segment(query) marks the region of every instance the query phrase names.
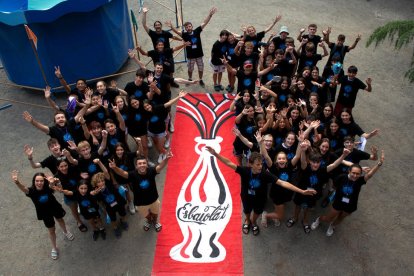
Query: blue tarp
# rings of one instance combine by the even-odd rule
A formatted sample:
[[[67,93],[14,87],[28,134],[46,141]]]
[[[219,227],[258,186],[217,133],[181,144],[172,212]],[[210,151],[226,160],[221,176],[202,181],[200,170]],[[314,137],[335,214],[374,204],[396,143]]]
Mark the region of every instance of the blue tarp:
[[[69,83],[74,82],[79,78],[89,79],[113,73],[119,70],[128,57],[127,50],[133,47],[133,42],[128,9],[126,0],[96,0],[92,1],[78,0],[59,1],[55,0],[24,0],[11,1],[0,0],[0,57],[9,79],[17,84],[38,87],[45,86],[39,67],[24,28],[23,24],[28,24],[38,39],[37,47],[39,56],[47,77],[49,84],[53,87],[61,85],[54,75],[54,66],[59,64],[65,78]]]

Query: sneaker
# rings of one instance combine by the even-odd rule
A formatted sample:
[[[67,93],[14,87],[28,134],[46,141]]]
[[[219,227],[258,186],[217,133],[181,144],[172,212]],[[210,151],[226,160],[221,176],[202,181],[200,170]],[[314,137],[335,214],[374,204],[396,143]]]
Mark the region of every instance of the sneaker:
[[[221,91],[220,90],[220,85],[214,85],[214,90],[217,92]]]
[[[261,217],[261,223],[263,227],[268,227],[267,218],[266,216],[267,212],[265,211],[263,211]]]
[[[148,148],[152,148],[153,146],[153,142],[151,137],[148,137],[148,143],[147,144]]]
[[[116,238],[119,239],[121,237],[122,233],[120,228],[119,227],[115,229],[114,228],[114,233]]]
[[[133,201],[129,202],[128,207],[129,207],[129,211],[131,215],[135,214],[135,207],[133,202],[131,202]]]
[[[222,92],[224,89],[225,88],[221,85],[219,85],[219,88]]]
[[[199,80],[199,84],[201,87],[205,87],[205,84],[203,80],[201,79]]]
[[[171,82],[171,87],[178,88],[180,87],[177,83],[173,82],[172,84]]]
[[[188,81],[192,81],[191,77],[190,79],[189,77]],[[189,85],[190,84],[186,84],[184,85],[188,87]]]
[[[166,158],[166,154],[162,153],[161,153],[158,158],[157,162],[160,163]]]
[[[99,231],[103,240],[106,240],[106,230],[104,229],[100,229]]]
[[[153,162],[149,160],[148,161],[148,166],[151,167],[156,167],[156,164]]]
[[[281,221],[278,219],[274,219],[273,222],[274,220],[275,227],[279,227],[281,225]]]
[[[95,231],[93,231],[93,240],[96,241],[97,241],[97,240],[99,236],[99,231],[97,230]]]
[[[334,226],[331,224],[330,224],[326,233],[326,236],[330,237],[331,236],[334,234],[334,230],[335,230]]]
[[[172,124],[170,120],[168,127],[169,127],[168,130],[170,133],[174,133],[175,130],[173,122]]]
[[[170,146],[170,141],[171,139],[170,138],[166,140],[164,144],[164,148],[168,149]]]
[[[63,233],[65,236],[67,240],[72,241],[74,240],[74,235],[69,231],[65,232],[67,233]]]
[[[320,222],[319,217],[317,218],[313,221],[311,225],[311,229],[314,230],[319,226]]]
[[[234,87],[233,89],[230,85],[228,85],[225,90],[230,93],[234,91]]]
[[[129,227],[128,223],[126,222],[120,221],[120,226],[121,226],[123,230],[127,231]]]

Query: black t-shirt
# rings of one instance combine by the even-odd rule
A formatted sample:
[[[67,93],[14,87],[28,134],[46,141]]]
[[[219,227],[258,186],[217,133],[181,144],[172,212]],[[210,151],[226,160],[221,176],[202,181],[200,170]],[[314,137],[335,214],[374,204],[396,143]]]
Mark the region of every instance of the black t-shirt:
[[[237,46],[238,40],[235,40],[233,44],[228,43],[227,46],[226,59],[227,59],[229,64],[234,68],[236,68],[240,66],[240,63],[239,58],[235,53],[235,47]]]
[[[129,150],[126,138],[127,138],[126,132],[120,129],[121,128],[116,128],[116,131],[114,135],[110,135],[108,132],[107,143],[107,149],[109,150],[110,154],[114,154],[115,152],[115,147],[117,143],[121,143]]]
[[[277,153],[282,151],[283,152],[286,154],[288,160],[291,161],[295,155],[296,153],[297,144],[296,143],[292,146],[288,148],[289,147],[285,147],[283,143],[279,145],[277,145],[275,149]]]
[[[128,172],[128,180],[131,184],[132,190],[134,194],[134,206],[140,206],[149,205],[154,202],[158,199],[158,193],[156,185],[155,179],[157,172],[155,168],[150,167],[144,175],[139,174],[136,170]]]
[[[245,38],[245,42],[249,42],[249,41],[253,43],[254,47],[253,51],[257,53],[258,53],[259,45],[259,44],[264,37],[265,36],[265,32],[263,31],[256,33],[256,36],[252,37],[248,35]]]
[[[306,35],[302,35],[302,39],[304,38],[308,39],[308,42],[312,42],[313,43],[315,47],[314,48],[314,52],[312,53],[316,54],[317,53],[317,49],[318,45],[322,40],[322,39],[319,35],[315,35],[310,38],[308,34],[304,34]],[[305,52],[306,43],[302,48],[302,52]]]
[[[101,106],[93,112],[88,114],[84,116],[86,123],[88,124],[93,121],[95,121],[99,122],[102,126],[104,125],[104,121],[109,118],[105,109],[103,106]]]
[[[265,201],[267,196],[267,185],[275,183],[279,179],[269,172],[263,171],[258,174],[253,174],[251,167],[245,167],[237,166],[235,172],[240,175],[241,181],[241,195],[240,193],[242,199],[252,198],[252,197],[260,201]]]
[[[246,62],[248,62],[252,64],[253,66],[253,70],[256,71],[258,66],[259,60],[259,54],[255,52],[254,52],[249,55],[247,55],[243,52],[242,52],[239,57],[240,66],[240,70],[244,70],[243,65]]]
[[[187,59],[193,59],[201,57],[203,57],[203,52],[200,34],[201,34],[202,30],[201,26],[200,26],[195,29],[194,29],[192,33],[184,32],[182,33],[182,37],[185,42],[191,42],[191,46],[186,46]]]
[[[43,189],[39,191],[34,187],[30,187],[28,193],[25,195],[30,198],[34,204],[36,209],[37,218],[40,220],[52,216],[56,208],[62,208],[61,204],[58,202],[53,194],[53,190],[49,188],[49,187],[45,182]]]
[[[163,73],[169,75],[169,74],[174,72],[173,49],[169,48],[164,48],[163,52],[159,52],[158,50],[152,50],[148,51],[148,55],[153,61],[155,67],[155,63],[159,63],[163,64]]]
[[[141,85],[139,86],[136,85],[135,82],[131,82],[127,83],[124,89],[128,94],[129,98],[131,96],[135,96],[140,102],[142,105],[142,101],[145,99],[147,99],[147,94],[149,91],[149,86],[147,82],[143,81]]]
[[[159,134],[165,132],[166,128],[166,126],[165,121],[168,115],[168,109],[164,107],[163,103],[162,105],[157,105],[153,106],[152,111],[149,116],[148,125],[148,131],[149,131],[154,134]]]
[[[150,29],[148,33],[152,41],[154,49],[156,48],[156,44],[158,41],[162,41],[164,44],[164,48],[170,48],[170,44],[169,39],[173,37],[173,36],[170,32],[162,30],[161,33],[157,33],[156,31]]]
[[[318,54],[312,54],[311,56],[307,56],[306,53],[307,52],[302,52],[300,57],[299,60],[298,70],[296,70],[300,73],[303,69],[304,67],[308,67],[312,68],[318,64],[316,63],[322,59],[322,55]]]
[[[100,94],[103,102],[106,101],[109,103],[109,107],[110,105],[115,103],[115,99],[119,94],[120,96],[120,92],[116,90],[109,88],[107,88],[106,91],[106,93],[102,95],[103,94]]]
[[[357,135],[360,136],[364,133],[364,132],[359,125],[354,122],[348,123],[350,124],[345,124],[341,122],[339,124],[339,132],[342,138],[349,136],[353,137]]]
[[[370,158],[370,154],[366,152],[354,148],[351,152],[351,153],[346,156],[344,160],[351,162],[355,164],[359,164],[361,160],[369,160]],[[336,171],[340,173],[347,173],[349,167],[341,164],[340,166],[336,168]],[[338,150],[338,151],[334,153],[338,156],[339,156],[342,154],[342,150]]]
[[[216,66],[223,65],[222,61],[220,60],[226,55],[228,43],[226,42],[220,42],[218,39],[213,45],[211,55],[211,63]]]
[[[157,87],[161,90],[161,94],[160,95],[156,94],[153,95],[153,99],[150,101],[154,104],[163,104],[167,102],[171,99],[171,84],[174,83],[174,78],[173,78],[168,75],[163,73],[159,76],[157,76],[151,71],[147,70],[145,75],[149,75],[151,72],[154,76],[154,80],[157,81]]]
[[[286,50],[286,39],[283,39],[279,36],[272,38],[272,42],[274,43],[275,47],[275,49],[280,49],[284,51]]]
[[[344,46],[346,45],[339,46],[336,44],[331,42],[328,46],[331,50],[328,61],[327,60],[327,65],[331,64],[331,59],[334,57],[338,57],[340,58],[340,62],[343,63],[344,59],[346,53],[349,52],[349,46]]]
[[[77,188],[80,178],[80,176],[78,168],[73,166],[69,166],[68,169],[68,173],[64,174],[59,171],[55,174],[55,177],[59,178],[60,181],[63,189],[66,190],[74,192]],[[64,195],[66,196],[64,197],[73,198],[73,196]]]
[[[127,172],[133,170],[134,170],[135,166],[134,165],[134,159],[136,156],[136,152],[128,152],[126,153],[125,154],[125,158],[122,160],[119,159],[112,156],[112,158],[115,162],[118,167]],[[113,175],[115,179],[117,184],[127,184],[128,182],[128,180],[119,175],[115,173]]]
[[[299,183],[300,188],[304,189],[305,190],[309,188],[316,190],[318,195],[320,195],[322,191],[323,185],[328,178],[327,167],[321,167],[316,171],[312,170],[310,165],[308,165],[305,170],[301,170],[301,175]]]
[[[335,199],[333,204],[334,208],[337,207],[341,207],[345,209],[345,211],[350,210],[348,211],[353,211],[357,209],[358,198],[361,188],[366,182],[364,176],[359,177],[356,181],[352,181],[349,179],[347,174],[342,174],[344,175],[339,176],[336,184],[336,192]]]
[[[73,197],[78,203],[79,208],[82,215],[88,217],[88,213],[89,214],[97,213],[99,210],[99,205],[98,205],[96,197],[91,195],[89,190],[88,188],[88,192],[84,195],[81,195],[78,190],[74,191]]]
[[[72,141],[77,142],[74,138],[74,133],[76,132],[75,127],[76,129],[76,123],[74,119],[69,119],[71,120],[68,120],[64,127],[56,126],[58,125],[49,126],[49,133],[48,133],[51,138],[53,138],[57,139],[62,148],[67,148],[68,146],[68,141]]]
[[[255,71],[252,72],[248,75],[245,74],[243,70],[238,70],[236,74],[236,76],[238,80],[238,84],[237,91],[240,92],[245,91],[243,90],[248,90],[251,95],[253,95],[255,90],[255,82],[258,76],[258,73]]]
[[[278,167],[276,163],[273,163],[271,168],[269,170],[272,174],[278,177],[278,179],[291,183],[292,183],[293,177],[293,167],[291,161],[288,161],[287,165],[283,168]],[[275,183],[273,183],[271,187],[270,192],[271,197],[276,197],[279,193],[284,193],[287,189]]]
[[[122,205],[121,206],[126,204],[126,200],[121,196],[118,190],[112,184],[109,180],[105,180],[105,188],[99,192],[96,196],[97,199],[102,202],[107,210],[112,208],[116,208],[118,205]]]
[[[78,166],[80,173],[88,173],[89,175],[89,179],[91,179],[93,175],[99,172],[101,172],[101,170],[99,166],[93,162],[93,160],[101,157],[96,153],[91,153],[91,158],[87,159],[80,157],[78,161]]]
[[[349,80],[348,76],[343,76],[339,81],[341,84],[338,97],[337,102],[345,106],[353,108],[355,104],[356,99],[359,89],[366,89],[367,85],[360,80],[361,79],[355,78],[353,80]]]
[[[66,160],[66,158],[64,155],[57,157],[50,155],[42,161],[40,163],[42,168],[43,168],[47,167],[51,172],[54,176],[57,172],[57,165],[59,160]]]
[[[139,137],[147,134],[147,125],[149,117],[149,113],[145,111],[141,104],[140,105],[137,109],[135,108],[130,107],[128,111],[128,118],[127,122],[128,132],[131,136],[135,137]]]

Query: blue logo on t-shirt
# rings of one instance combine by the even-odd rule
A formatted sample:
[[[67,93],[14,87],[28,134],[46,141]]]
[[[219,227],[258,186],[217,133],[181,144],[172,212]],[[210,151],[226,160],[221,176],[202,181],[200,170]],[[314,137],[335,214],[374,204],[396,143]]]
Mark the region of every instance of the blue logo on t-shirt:
[[[269,75],[268,73],[266,79],[269,81],[273,79],[273,74],[269,73]]]
[[[48,195],[46,194],[39,196],[38,200],[40,204],[41,203],[45,203],[48,202]]]
[[[246,129],[246,133],[250,134],[254,134],[253,133],[255,129],[255,127],[251,126],[247,126],[249,127],[246,127],[245,131]]]
[[[137,89],[134,94],[135,97],[140,98],[142,97],[143,93],[140,89]]]
[[[234,53],[234,48],[230,48],[229,51],[229,55],[234,55],[235,51]]]
[[[114,138],[110,138],[110,144],[114,146],[119,142],[117,138],[113,137]]]
[[[250,79],[246,79],[243,81],[243,85],[246,87],[250,86],[252,84],[252,80]]]
[[[135,121],[141,121],[142,117],[140,114],[136,114],[135,117]]]
[[[89,200],[85,199],[81,201],[81,206],[86,207],[87,207],[91,204]]]
[[[254,178],[250,180],[249,183],[250,187],[254,189],[260,187],[261,184],[259,179]]]
[[[353,187],[351,186],[343,186],[342,188],[342,192],[346,195],[351,195],[353,192]]]
[[[342,128],[341,127],[340,132],[342,136],[347,136],[348,132],[346,128]]]
[[[97,171],[97,167],[96,164],[92,163],[88,166],[88,172],[91,174],[95,173]]]
[[[309,184],[313,187],[317,185],[319,181],[318,182],[318,177],[315,175],[311,175],[309,178]]]
[[[223,54],[227,51],[227,47],[225,45],[221,47],[221,53],[223,53]]]
[[[313,65],[313,61],[311,61],[307,60],[309,61],[305,61],[305,68],[307,66],[308,67],[312,67]]]
[[[282,103],[286,102],[286,95],[282,94],[279,96],[279,102],[284,102]]]
[[[115,196],[112,194],[109,194],[105,195],[105,201],[109,204],[113,203],[115,200]]]
[[[119,166],[122,170],[127,171],[128,169],[128,167],[122,164],[122,165]]]
[[[67,182],[71,185],[69,186],[73,186],[72,187],[76,186],[77,182],[76,183],[76,179],[71,179]]]
[[[346,85],[343,90],[344,91],[343,96],[346,97],[350,97],[350,95],[352,91],[352,86],[348,85]]]
[[[196,44],[198,40],[196,37],[195,37],[191,38],[191,40],[192,44]]]
[[[73,139],[70,133],[68,133],[68,132],[64,134],[63,138],[65,142],[69,141],[73,141]]]
[[[148,180],[142,180],[139,185],[141,189],[146,189],[148,188],[150,184]]]
[[[289,160],[293,159],[294,155],[294,153],[293,152],[289,152],[287,155],[288,160]]]
[[[275,145],[278,145],[282,143],[282,138],[281,137],[277,137],[276,139],[275,137]]]
[[[105,116],[103,112],[97,112],[96,115],[99,119],[104,119]]]
[[[337,145],[337,141],[335,140],[331,140],[330,142],[330,146],[331,148],[335,148]]]
[[[151,117],[150,121],[151,123],[155,123],[159,121],[159,117],[154,115],[154,116]]]
[[[289,179],[289,174],[285,172],[283,172],[279,175],[279,179],[283,180],[284,181],[288,181]]]

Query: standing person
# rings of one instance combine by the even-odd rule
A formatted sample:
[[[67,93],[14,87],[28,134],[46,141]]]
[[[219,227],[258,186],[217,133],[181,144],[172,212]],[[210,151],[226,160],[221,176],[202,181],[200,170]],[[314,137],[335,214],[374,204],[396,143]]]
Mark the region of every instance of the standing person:
[[[226,30],[222,30],[219,35],[219,40],[216,41],[213,45],[211,52],[211,59],[210,64],[213,69],[213,76],[214,90],[218,92],[219,91],[224,90],[224,88],[221,84],[222,75],[225,70],[225,66],[222,61],[221,58],[226,54],[227,50],[227,41],[229,34],[230,33]]]
[[[48,230],[50,239],[52,243],[51,258],[54,260],[58,259],[59,255],[56,242],[55,219],[63,231],[63,233],[70,242],[74,239],[74,235],[67,230],[64,219],[63,218],[66,213],[59,202],[54,198],[53,192],[56,188],[56,186],[51,184],[43,173],[36,173],[33,177],[31,187],[27,187],[22,184],[19,179],[18,171],[15,170],[10,174],[13,181],[21,191],[25,193],[27,197],[31,198],[32,202],[34,203],[38,220],[43,220],[44,224]]]
[[[149,10],[149,9],[145,7],[142,9],[143,15],[142,20],[142,24],[145,30],[150,37],[153,44],[154,49],[156,49],[156,45],[158,41],[160,41],[164,42],[165,49],[166,48],[171,48],[169,39],[177,40],[178,41],[182,41],[182,38],[175,36],[173,36],[170,32],[163,30],[162,29],[162,23],[158,20],[154,22],[154,30],[150,29],[147,25],[146,21],[147,17],[147,14]]]
[[[149,84],[145,81],[144,80],[146,76],[145,71],[145,70],[141,68],[136,71],[136,72],[134,81],[128,82],[125,87],[124,90],[128,93],[128,97],[134,96],[137,100],[141,101],[145,99],[147,99],[147,94],[150,90]]]
[[[234,68],[238,68],[240,64],[239,61],[239,57],[236,55],[235,50],[239,41],[233,33],[229,32],[227,43],[227,49],[226,58],[231,66]],[[229,92],[230,93],[234,92],[234,87],[236,79],[235,75],[231,74],[228,70],[227,74],[228,76],[228,81],[229,83],[225,90]]]
[[[185,42],[189,42],[192,43],[188,46],[186,46],[186,51],[188,62],[187,64],[188,68],[188,73],[189,81],[193,80],[192,79],[192,75],[194,70],[194,64],[197,63],[198,72],[199,76],[199,84],[204,88],[205,84],[202,79],[203,77],[204,66],[203,57],[204,55],[202,47],[201,38],[200,34],[209,22],[214,14],[217,12],[217,8],[213,7],[210,10],[208,15],[200,26],[193,30],[193,26],[191,22],[185,22],[184,24],[185,32],[180,31],[173,26],[170,21],[166,23],[175,33],[182,37]]]
[[[286,26],[281,26],[279,34],[279,36],[274,36],[269,39],[271,39],[270,41],[274,43],[275,47],[275,49],[280,49],[284,51],[287,47],[286,42],[287,37],[288,39],[289,34],[288,27]]]
[[[328,45],[328,46],[331,50],[326,66],[330,66],[332,57],[336,56],[337,57],[339,58],[339,62],[343,64],[344,62],[345,54],[355,48],[358,43],[361,39],[361,34],[358,34],[356,39],[354,43],[350,46],[345,45],[345,35],[341,34],[338,35],[337,42],[335,43],[329,41],[329,36],[331,32],[331,27],[328,27],[328,29],[323,31],[323,39]]]
[[[341,85],[339,92],[337,101],[335,107],[334,113],[338,118],[343,108],[348,108],[352,113],[352,109],[355,105],[357,94],[360,89],[370,92],[372,91],[372,79],[367,77],[365,85],[360,79],[356,77],[358,70],[356,66],[353,65],[348,68],[347,72],[347,76],[343,76],[342,78],[338,80]]]
[[[382,165],[384,161],[384,151],[382,151],[380,161],[364,175],[362,173],[362,167],[357,164],[353,164],[350,168],[348,174],[341,175],[338,180],[336,186],[337,186],[336,195],[330,211],[326,215],[318,217],[315,220],[311,225],[312,230],[314,230],[319,226],[320,222],[328,222],[329,226],[326,234],[328,237],[333,235],[336,227],[344,220],[344,218],[350,215],[357,210],[358,200],[361,188],[378,170]]]
[[[152,224],[157,232],[161,231],[162,227],[158,220],[158,216],[160,208],[160,204],[155,178],[167,164],[169,159],[173,156],[169,150],[164,160],[155,167],[149,167],[146,157],[140,156],[137,157],[135,170],[125,171],[116,165],[116,164],[113,160],[109,162],[109,167],[118,175],[128,180],[131,185],[134,196],[134,204],[137,210],[143,218],[145,218],[143,229],[146,231],[150,230]]]
[[[294,216],[288,219],[286,223],[286,227],[292,227],[299,218],[299,215],[302,209],[304,214],[302,223],[304,231],[307,235],[312,231],[308,221],[309,210],[314,208],[317,200],[321,196],[324,181],[328,178],[328,173],[340,165],[343,160],[349,153],[349,149],[344,149],[342,155],[334,162],[326,167],[321,167],[322,156],[318,153],[311,152],[309,156],[309,165],[305,152],[310,146],[310,142],[306,140],[300,144],[302,152],[301,155],[301,168],[302,174],[299,183],[299,187],[303,189],[311,189],[317,191],[318,196],[308,197],[304,197],[301,193],[296,193],[293,200],[295,204]]]
[[[304,195],[313,195],[317,192],[314,190],[303,190],[296,187],[290,183],[277,178],[277,177],[268,172],[262,170],[263,163],[262,160],[263,158],[261,154],[254,152],[250,155],[248,165],[247,167],[238,166],[225,157],[219,154],[212,148],[207,146],[206,148],[212,155],[239,174],[241,179],[241,198],[243,206],[243,211],[245,215],[245,220],[242,227],[243,234],[248,234],[252,230],[253,235],[257,236],[259,234],[260,230],[257,224],[257,218],[262,214],[266,202],[267,192],[267,184],[274,183],[283,187]]]
[[[316,44],[317,46],[322,40],[322,38],[318,35],[316,35],[317,29],[317,25],[315,24],[312,24],[308,25],[308,34],[302,34],[305,32],[305,28],[302,28],[297,38],[297,39],[300,43],[304,39],[308,40],[306,41],[308,42],[312,42],[315,46],[312,53],[314,54],[318,53],[317,52]],[[305,45],[302,45],[302,50],[304,50]]]

